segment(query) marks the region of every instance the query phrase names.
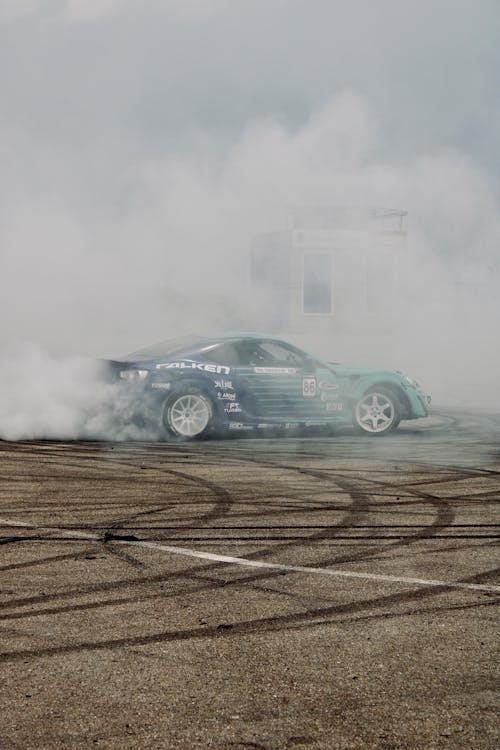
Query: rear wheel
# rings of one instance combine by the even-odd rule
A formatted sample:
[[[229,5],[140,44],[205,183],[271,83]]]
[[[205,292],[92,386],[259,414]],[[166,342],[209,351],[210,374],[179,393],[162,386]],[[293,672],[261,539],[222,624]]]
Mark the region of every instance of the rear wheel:
[[[370,435],[379,436],[387,434],[397,427],[401,418],[399,404],[396,396],[390,391],[382,388],[378,388],[364,394],[356,404],[353,412],[355,429],[359,432]]]
[[[205,393],[193,386],[174,393],[167,399],[163,408],[162,421],[168,433],[176,437],[187,439],[200,438],[205,436],[213,426],[214,408],[211,400]]]

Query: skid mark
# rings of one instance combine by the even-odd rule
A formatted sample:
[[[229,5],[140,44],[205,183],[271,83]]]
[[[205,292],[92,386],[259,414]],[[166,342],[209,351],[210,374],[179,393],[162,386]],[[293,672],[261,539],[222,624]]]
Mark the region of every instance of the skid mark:
[[[419,601],[435,593],[443,593],[453,589],[454,585],[445,584],[434,588],[424,587],[412,592],[405,591],[366,599],[360,602],[352,602],[313,609],[303,613],[294,613],[286,615],[272,615],[268,617],[236,622],[224,629],[217,626],[204,626],[183,630],[167,630],[142,636],[128,637],[90,641],[0,653],[0,662],[16,661],[34,657],[54,656],[90,650],[95,651],[123,648],[161,643],[218,637],[232,637],[244,634],[280,631],[302,623],[306,624],[321,618],[355,614],[366,610],[383,609],[382,615],[385,616],[388,608],[409,602]],[[499,574],[498,568],[483,575]],[[476,577],[470,577],[468,584],[472,584]]]
[[[122,540],[113,538],[113,544],[129,545],[207,561],[248,567],[314,575],[320,575],[396,584],[413,585],[427,587],[444,587],[450,589],[476,590],[492,593],[500,593],[500,586],[415,578],[402,576],[393,576],[371,573],[362,573],[354,571],[333,570],[328,568],[324,568],[290,565],[230,556],[150,542],[130,539]],[[98,539],[98,535],[68,530],[63,532],[59,528],[49,527],[35,527],[39,533],[58,534],[71,538],[94,540]],[[9,521],[5,519],[0,519],[0,524],[5,525],[23,526],[29,528],[35,528],[31,525],[18,521]]]

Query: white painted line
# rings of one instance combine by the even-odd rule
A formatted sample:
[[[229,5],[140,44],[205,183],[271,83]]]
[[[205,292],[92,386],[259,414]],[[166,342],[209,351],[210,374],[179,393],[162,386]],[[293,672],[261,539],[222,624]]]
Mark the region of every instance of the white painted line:
[[[391,576],[379,574],[362,573],[351,571],[334,570],[326,568],[318,568],[257,561],[236,557],[221,555],[159,544],[150,542],[134,541],[130,542],[119,540],[119,544],[131,544],[170,553],[248,567],[281,570],[288,572],[294,572],[360,579],[392,583],[400,583],[424,586],[442,587],[444,586],[452,588],[496,592],[500,593],[500,586],[491,586],[479,584],[471,584],[456,582],[451,582],[404,577]]]
[[[152,542],[133,540],[111,539],[114,544],[128,545],[145,548],[177,555],[252,568],[280,570],[287,572],[291,572],[338,577],[389,583],[397,583],[427,587],[445,587],[454,589],[471,590],[492,593],[500,593],[500,586],[423,579],[400,576],[395,576],[348,571],[273,563],[237,557],[222,555]],[[62,535],[69,538],[84,539],[91,541],[103,541],[103,536],[95,533],[49,527],[42,527],[29,523],[0,519],[0,525],[35,529],[39,532]]]

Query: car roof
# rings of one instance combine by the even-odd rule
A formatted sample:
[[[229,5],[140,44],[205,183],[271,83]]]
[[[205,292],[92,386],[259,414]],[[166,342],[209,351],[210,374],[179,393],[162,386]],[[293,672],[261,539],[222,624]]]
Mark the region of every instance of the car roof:
[[[253,332],[223,332],[209,335],[191,335],[183,336],[176,340],[175,339],[157,343],[126,355],[120,358],[121,361],[134,361],[150,359],[155,359],[165,356],[161,351],[162,345],[168,345],[172,347],[168,355],[182,356],[191,352],[195,352],[218,344],[229,343],[241,340],[263,339],[279,341],[280,339],[269,334]]]
[[[225,332],[221,333],[206,335],[200,335],[200,340],[204,342],[216,343],[226,341],[232,341],[244,339],[254,339],[281,340],[277,337],[266,333],[259,332]]]

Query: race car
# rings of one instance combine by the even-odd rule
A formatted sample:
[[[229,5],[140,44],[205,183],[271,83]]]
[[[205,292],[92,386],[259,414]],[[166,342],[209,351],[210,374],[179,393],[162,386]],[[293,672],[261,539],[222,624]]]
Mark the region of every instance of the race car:
[[[327,425],[353,425],[357,432],[371,436],[387,435],[403,420],[427,417],[430,399],[415,381],[394,370],[349,366],[326,362],[288,342],[268,335],[244,333],[213,336],[189,336],[168,340],[130,354],[118,361],[109,361],[113,379],[142,390],[155,405],[148,407],[148,414],[154,414],[165,437],[188,439],[227,435],[230,430],[277,428],[289,429]]]

